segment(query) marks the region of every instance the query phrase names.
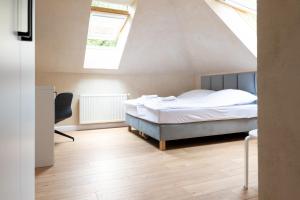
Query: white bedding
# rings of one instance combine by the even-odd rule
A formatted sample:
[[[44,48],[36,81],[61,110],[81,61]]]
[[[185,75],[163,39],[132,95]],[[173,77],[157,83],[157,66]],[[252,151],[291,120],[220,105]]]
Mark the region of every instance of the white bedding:
[[[201,98],[210,94],[214,93],[216,91],[203,89],[199,89],[197,90],[193,90],[183,93],[176,98],[181,99],[196,99]]]
[[[257,104],[246,104],[257,100],[256,96],[246,92],[237,90],[226,90],[215,92],[202,90],[185,93],[176,98],[172,97],[165,98],[157,97],[149,99],[143,98],[139,98],[134,100],[130,100],[125,103],[126,107],[126,113],[155,123],[187,123],[205,121],[221,120],[245,118],[250,118],[257,117]]]
[[[229,89],[225,89],[227,90],[222,90],[211,93],[212,94],[205,95],[202,97],[195,98],[193,97],[182,99],[178,98],[173,101],[168,102],[164,101],[148,101],[144,103],[144,106],[148,108],[153,110],[172,109],[177,109],[200,108],[209,108],[229,106],[248,104],[249,104],[257,100],[256,96],[250,93],[241,90]]]
[[[200,89],[198,90],[193,90],[186,92],[182,94],[177,97],[172,96],[168,97],[160,97],[157,95],[144,95],[136,99],[127,100],[125,103],[127,108],[129,109],[133,109],[132,106],[135,107],[139,106],[139,107],[143,106],[147,103],[160,103],[158,102],[169,104],[174,102],[177,100],[181,100],[179,101],[186,100],[190,100],[192,101],[196,99],[199,99],[215,92],[216,91]]]
[[[125,103],[126,109],[126,113],[129,109],[131,112],[138,113],[140,114],[138,115],[142,115],[144,107],[144,105],[148,103],[163,102],[169,102],[177,100],[175,99],[177,98],[173,96],[169,97],[159,97],[156,95],[146,95],[148,96],[143,96],[139,98],[135,99],[127,100]]]
[[[144,107],[142,108],[143,110],[142,114],[139,114],[134,106],[127,106],[127,109],[126,113],[136,117],[144,119],[155,123],[166,124],[173,124],[188,123],[206,121],[226,120],[233,119],[248,118],[252,118],[257,117],[257,104],[249,104],[247,105],[240,105],[220,107],[200,108],[173,109],[155,110]]]

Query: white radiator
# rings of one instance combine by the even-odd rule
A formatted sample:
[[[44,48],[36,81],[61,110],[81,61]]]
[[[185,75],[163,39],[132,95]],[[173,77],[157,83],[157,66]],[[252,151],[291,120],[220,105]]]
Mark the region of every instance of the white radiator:
[[[97,94],[95,95],[81,95],[80,98],[80,124],[106,123],[113,122],[120,122],[125,121],[125,107],[124,103],[127,99],[128,98],[128,94]]]

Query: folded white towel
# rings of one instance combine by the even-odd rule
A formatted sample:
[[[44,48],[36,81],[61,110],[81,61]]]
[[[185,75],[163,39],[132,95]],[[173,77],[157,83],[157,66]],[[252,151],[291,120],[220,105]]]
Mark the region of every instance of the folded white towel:
[[[178,99],[174,96],[170,96],[168,97],[163,97],[162,96],[161,101],[173,101]]]
[[[156,98],[159,96],[157,95],[142,95],[143,96],[141,98],[145,99],[149,99]]]

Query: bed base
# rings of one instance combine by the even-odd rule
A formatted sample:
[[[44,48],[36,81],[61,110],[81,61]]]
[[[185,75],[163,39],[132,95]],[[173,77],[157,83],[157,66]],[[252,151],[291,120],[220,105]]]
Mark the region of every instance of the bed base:
[[[148,136],[144,133],[140,131],[137,130],[137,134],[143,138],[146,139],[148,139]],[[132,127],[130,126],[128,126],[128,132],[135,133],[136,135],[136,132],[134,132]]]
[[[139,131],[142,135],[151,137],[159,141],[159,149],[162,151],[166,150],[166,142],[171,140],[175,140],[192,138],[208,136],[229,134],[236,133],[245,132],[249,132],[250,130],[257,129],[257,118],[241,119],[222,120],[216,121],[197,122],[193,123],[175,124],[159,124],[151,122],[126,114],[126,121],[128,125],[128,129],[131,133],[133,128]]]

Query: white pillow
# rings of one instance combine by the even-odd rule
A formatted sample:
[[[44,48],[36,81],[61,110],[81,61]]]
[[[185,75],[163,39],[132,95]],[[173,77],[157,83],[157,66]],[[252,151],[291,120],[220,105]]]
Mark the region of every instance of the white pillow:
[[[208,95],[202,99],[200,100],[203,102],[207,103],[211,105],[227,106],[236,105],[248,104],[252,103],[257,100],[257,96],[245,91],[233,89],[227,89],[223,90],[220,90]]]
[[[201,89],[197,90],[193,90],[183,93],[182,94],[177,97],[181,99],[192,98],[201,98],[215,92],[216,91],[210,90]]]

